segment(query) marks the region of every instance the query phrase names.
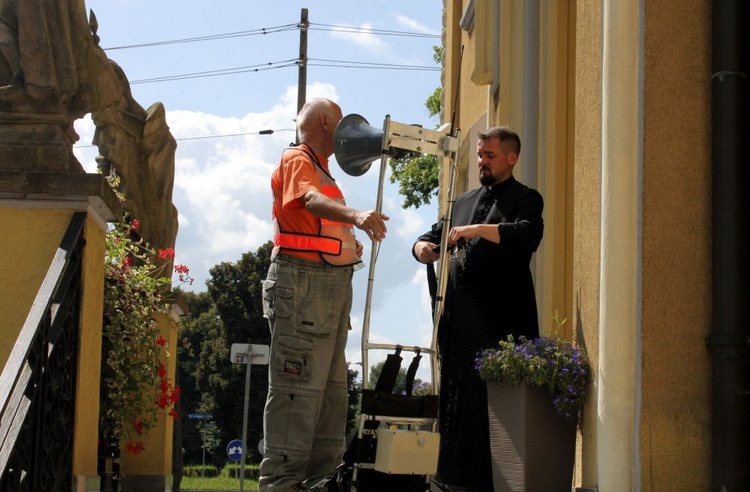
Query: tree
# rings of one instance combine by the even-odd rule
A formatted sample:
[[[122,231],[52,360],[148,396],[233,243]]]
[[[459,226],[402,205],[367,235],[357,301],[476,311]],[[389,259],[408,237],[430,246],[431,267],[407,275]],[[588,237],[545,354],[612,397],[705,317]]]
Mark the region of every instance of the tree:
[[[425,154],[415,157],[395,158],[388,161],[391,169],[390,183],[399,183],[399,193],[405,197],[402,207],[406,209],[412,206],[417,208],[425,204],[429,204],[431,197],[436,196],[439,184],[439,175],[440,161],[437,156]],[[428,98],[425,103],[431,118],[439,115],[442,109],[441,90],[439,86]],[[442,62],[443,51],[442,47],[433,46],[433,59],[438,64]]]
[[[362,390],[362,385],[357,380],[359,372],[347,367],[348,397],[347,424],[346,433],[347,436],[351,436],[357,430],[358,420],[360,413],[360,398]]]
[[[185,373],[184,381],[191,381],[197,396],[191,397],[197,414],[212,415],[218,440],[209,440],[216,446],[212,451],[212,460],[220,464],[223,460],[216,450],[230,441],[241,437],[243,418],[246,366],[230,363],[231,344],[246,343],[268,345],[271,341],[267,322],[262,316],[262,281],[269,267],[272,244],[269,242],[260,247],[256,253],[245,253],[237,263],[223,262],[209,269],[211,277],[207,282],[209,292],[187,297],[191,312],[185,324],[180,364]],[[255,445],[262,437],[262,416],[268,385],[267,367],[257,366],[252,369],[249,402],[247,449],[249,462],[257,461],[260,456]],[[197,439],[186,432],[184,444],[188,444],[186,439]],[[197,456],[191,454],[187,462],[193,462]],[[201,449],[193,444],[190,449]],[[192,412],[186,406],[185,412]]]
[[[213,365],[207,361],[213,352],[210,341],[223,336],[223,328],[214,304],[208,292],[197,293],[185,292],[184,297],[188,306],[189,313],[183,320],[177,352],[177,361],[178,379],[182,390],[180,423],[182,431],[182,446],[184,454],[183,461],[192,464],[201,463],[203,456],[202,450],[205,440],[200,428],[207,423],[204,419],[191,419],[190,414],[211,415],[202,404],[202,390],[208,391],[209,366]],[[217,454],[219,443],[212,442],[212,446],[207,447],[208,456]]]

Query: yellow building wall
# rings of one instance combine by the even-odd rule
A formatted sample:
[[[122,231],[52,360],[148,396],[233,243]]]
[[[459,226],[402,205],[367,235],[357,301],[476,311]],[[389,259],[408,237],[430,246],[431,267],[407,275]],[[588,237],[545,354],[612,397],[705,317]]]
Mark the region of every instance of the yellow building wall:
[[[640,437],[641,446],[642,490],[711,490],[711,376],[710,355],[705,345],[711,322],[711,127],[710,90],[711,56],[711,2],[695,0],[677,3],[647,0],[645,4],[644,155],[643,173],[642,398]]]
[[[2,207],[0,211],[0,236],[3,245],[0,257],[0,306],[6,307],[0,317],[0,361],[4,367],[48,269],[72,217],[72,212],[68,210],[34,210]]]
[[[0,359],[4,366],[33,303],[73,215],[73,210],[57,209],[0,207],[0,229],[3,233],[3,253],[0,257],[0,305],[11,307],[0,320]],[[79,336],[79,364],[77,385],[73,459],[73,473],[76,490],[92,490],[98,486],[97,463],[98,425],[103,281],[104,234],[106,224],[94,214],[89,214],[85,225],[84,234],[86,242],[83,264],[81,320]]]
[[[599,294],[601,195],[601,151],[602,115],[601,99],[602,20],[601,1],[578,1],[576,11],[575,116],[573,218],[575,234],[573,241],[573,323],[578,339],[585,348],[594,371],[598,364],[599,340]],[[596,449],[597,391],[596,385],[591,383],[582,423],[583,429],[576,462],[576,485],[594,487],[597,483]]]
[[[121,445],[122,474],[126,476],[134,475],[141,476],[164,476],[167,484],[171,484],[172,468],[173,434],[173,418],[167,414],[170,408],[159,410],[157,423],[150,429],[148,436],[143,440],[145,449],[142,453],[136,455],[125,452],[125,442]],[[176,367],[176,351],[178,335],[176,321],[159,314],[156,318],[161,333],[167,341],[167,349],[168,355],[162,357],[162,362],[167,369],[167,376],[170,383],[174,386]]]
[[[80,487],[97,475],[99,404],[100,395],[102,326],[103,311],[105,241],[106,224],[93,213],[89,213],[85,225],[84,236],[86,240],[83,263],[81,313],[81,327],[79,339],[79,352],[78,389],[76,403],[76,420],[74,440],[73,473]]]
[[[694,0],[680,4],[648,0],[644,4],[642,141],[634,143],[642,148],[640,232],[639,330],[639,365],[634,397],[637,402],[636,474],[641,490],[708,490],[710,486],[710,358],[703,342],[709,333],[711,309],[710,245],[710,1]],[[545,231],[545,241],[553,240],[538,266],[544,300],[561,303],[572,335],[587,350],[594,371],[577,451],[575,487],[595,487],[599,484],[597,456],[597,368],[599,364],[599,342],[602,204],[603,107],[602,78],[604,26],[603,2],[595,0],[571,0],[567,2],[550,1],[541,6],[540,111],[541,136],[539,178],[548,206],[554,207],[557,233]],[[444,2],[446,59],[444,68],[443,121],[449,121],[455,99],[460,45],[464,47],[457,122],[464,131],[484,120],[486,126],[509,123],[523,133],[523,84],[517,73],[523,57],[523,1],[501,0],[500,88],[496,94],[489,94],[489,85],[478,86],[470,81],[476,59],[475,33],[463,31],[457,24],[468,2]],[[459,158],[464,167],[457,193],[471,187],[470,143],[464,141]],[[563,274],[548,285],[548,271],[562,267]],[[561,30],[566,10],[568,35]],[[546,313],[542,312],[542,325],[546,324]]]

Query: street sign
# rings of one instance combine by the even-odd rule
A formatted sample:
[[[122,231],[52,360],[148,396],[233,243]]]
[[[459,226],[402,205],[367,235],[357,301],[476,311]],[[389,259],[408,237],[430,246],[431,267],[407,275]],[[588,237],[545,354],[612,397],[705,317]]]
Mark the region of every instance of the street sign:
[[[248,356],[252,365],[267,365],[269,360],[269,345],[259,345],[235,343],[231,345],[231,352],[230,359],[233,364],[247,364]]]
[[[244,449],[242,440],[236,439],[230,442],[227,446],[227,454],[229,458],[235,461],[241,460],[243,456],[243,449]]]
[[[197,420],[209,420],[213,418],[213,415],[209,414],[204,414],[190,413],[192,414],[188,414],[188,419]]]

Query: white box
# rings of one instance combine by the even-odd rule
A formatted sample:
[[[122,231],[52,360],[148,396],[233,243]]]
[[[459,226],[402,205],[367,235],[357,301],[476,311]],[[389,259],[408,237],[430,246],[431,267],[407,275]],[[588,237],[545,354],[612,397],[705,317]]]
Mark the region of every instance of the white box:
[[[376,457],[374,469],[383,473],[396,474],[431,475],[436,474],[437,468],[439,445],[439,433],[423,431],[417,431],[382,429],[377,429],[377,440]]]

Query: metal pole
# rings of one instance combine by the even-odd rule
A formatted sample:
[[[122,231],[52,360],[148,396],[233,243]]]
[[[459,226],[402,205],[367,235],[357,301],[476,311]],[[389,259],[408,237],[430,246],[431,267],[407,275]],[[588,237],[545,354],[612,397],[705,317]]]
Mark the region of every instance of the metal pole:
[[[308,9],[304,8],[301,9],[300,26],[300,45],[298,63],[298,90],[297,113],[298,115],[306,101],[307,67],[307,40],[309,24],[308,15]],[[299,136],[297,135],[296,143],[299,143]]]
[[[380,247],[380,243],[373,240],[372,245],[365,305],[365,309],[363,321],[361,350],[362,366],[362,389],[368,389],[369,367],[369,359],[368,355],[369,345],[369,338],[371,310],[371,303],[373,291],[375,268]],[[390,119],[390,115],[385,116],[383,128],[383,138],[381,146],[381,163],[377,196],[376,203],[376,210],[378,213],[382,212],[384,185],[384,179],[387,167],[387,152],[389,147]]]
[[[249,400],[251,376],[251,358],[253,350],[252,345],[248,345],[248,351],[246,354],[247,360],[245,388],[243,419],[242,442],[242,452],[240,466],[240,482],[239,491],[244,492],[245,460],[247,452],[247,434],[248,420]]]

